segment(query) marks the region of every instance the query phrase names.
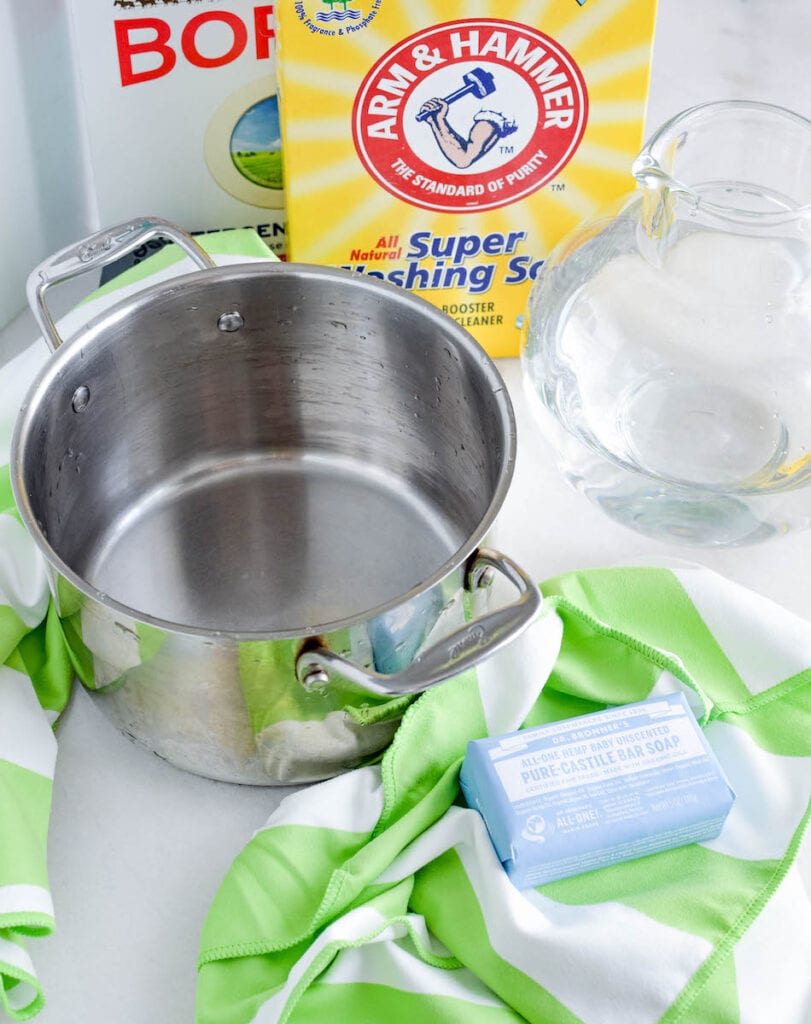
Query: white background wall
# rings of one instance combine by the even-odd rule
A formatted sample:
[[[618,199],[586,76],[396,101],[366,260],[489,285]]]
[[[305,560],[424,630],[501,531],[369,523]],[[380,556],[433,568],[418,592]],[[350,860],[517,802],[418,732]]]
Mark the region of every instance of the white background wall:
[[[648,134],[667,119],[687,107],[712,100],[745,99],[779,104],[811,119],[811,80],[808,57],[811,40],[811,0],[659,0],[647,121]]]
[[[24,284],[28,273],[42,258],[88,233],[90,222],[83,175],[76,100],[72,84],[68,23],[65,0],[0,0],[0,231],[0,329],[25,306]]]

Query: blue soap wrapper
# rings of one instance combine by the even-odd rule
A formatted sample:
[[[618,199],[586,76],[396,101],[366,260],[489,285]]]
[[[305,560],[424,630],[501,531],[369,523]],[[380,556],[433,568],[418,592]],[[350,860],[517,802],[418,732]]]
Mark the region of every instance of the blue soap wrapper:
[[[498,856],[511,880],[519,888],[526,888],[680,846],[717,837],[736,797],[682,693],[673,693],[632,704],[468,743],[459,781],[468,806],[480,811]]]

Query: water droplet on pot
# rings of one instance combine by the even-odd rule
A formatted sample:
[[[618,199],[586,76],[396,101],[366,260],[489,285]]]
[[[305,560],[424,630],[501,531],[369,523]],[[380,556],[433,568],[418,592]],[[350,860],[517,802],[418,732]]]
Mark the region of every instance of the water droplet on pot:
[[[75,390],[71,402],[72,408],[75,413],[80,413],[84,412],[88,405],[90,396],[90,392],[87,386],[82,385]]]
[[[230,333],[240,330],[244,325],[244,320],[242,316],[237,310],[225,312],[218,317],[217,325],[220,331],[226,333]]]

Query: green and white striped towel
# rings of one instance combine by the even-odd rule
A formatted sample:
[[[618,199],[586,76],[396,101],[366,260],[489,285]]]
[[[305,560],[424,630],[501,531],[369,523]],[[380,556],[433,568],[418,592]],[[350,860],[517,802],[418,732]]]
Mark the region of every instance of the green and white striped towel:
[[[0,370],[0,1019],[27,1020],[41,1009],[45,999],[29,952],[30,938],[52,932],[55,917],[48,885],[46,850],[56,748],[53,726],[68,701],[74,670],[81,676],[85,670],[72,656],[66,636],[70,624],[61,622],[51,601],[42,560],[18,517],[11,492],[8,469],[9,447],[15,418],[31,380],[50,354],[41,339]],[[92,294],[91,298],[60,322],[60,330],[65,337],[101,310],[145,286],[193,268],[190,260],[180,259],[174,247],[163,249]],[[206,235],[201,242],[219,264],[276,258],[254,232],[240,230]]]
[[[0,475],[0,700],[0,1006],[12,1019],[23,1020],[41,1008],[42,998],[25,942],[28,937],[50,933],[53,926],[53,910],[47,878],[46,845],[56,748],[52,725],[67,703],[73,672],[62,636],[60,622],[50,606],[47,583],[42,564],[15,512],[6,468]]]
[[[702,569],[630,568],[580,572],[545,583],[543,617],[502,656],[423,695],[411,706],[381,764],[360,769],[288,797],[236,859],[209,912],[201,942],[196,1024],[313,1024],[326,1021],[440,1024],[677,1024],[807,1024],[811,1019],[811,904],[797,866],[811,807],[811,626],[756,595]],[[738,797],[719,838],[519,892],[505,877],[479,816],[460,801],[456,777],[468,739],[576,715],[678,689],[685,691]]]

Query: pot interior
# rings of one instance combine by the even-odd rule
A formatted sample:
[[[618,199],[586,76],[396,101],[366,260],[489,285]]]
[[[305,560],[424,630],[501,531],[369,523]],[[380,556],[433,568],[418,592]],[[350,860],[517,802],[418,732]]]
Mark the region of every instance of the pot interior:
[[[16,468],[23,515],[56,565],[141,616],[204,631],[305,634],[369,615],[448,571],[477,545],[500,505],[511,475],[514,438],[510,403],[492,363],[461,328],[421,300],[369,278],[324,268],[262,264],[202,272],[152,287],[100,317],[59,350],[35,386],[18,428]]]

